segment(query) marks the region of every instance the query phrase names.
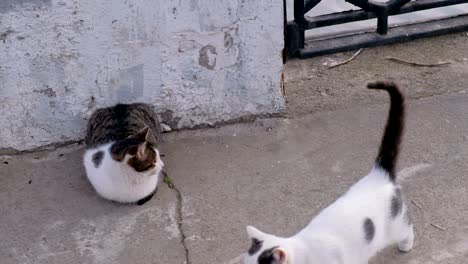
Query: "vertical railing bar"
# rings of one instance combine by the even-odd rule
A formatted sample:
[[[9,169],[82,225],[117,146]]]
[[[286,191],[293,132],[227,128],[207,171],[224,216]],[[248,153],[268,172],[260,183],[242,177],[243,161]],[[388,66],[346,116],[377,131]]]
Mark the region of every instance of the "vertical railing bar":
[[[294,0],[294,20],[297,24],[301,24],[305,21],[304,16],[304,0]]]
[[[287,29],[288,31],[287,23],[288,25],[287,6],[287,0],[283,0],[283,35],[284,41],[282,54],[283,64],[285,64],[287,60],[288,56],[287,50],[288,34]]]
[[[388,16],[387,12],[379,12],[382,14],[378,14],[377,21],[377,33],[382,34],[387,34],[388,32]]]

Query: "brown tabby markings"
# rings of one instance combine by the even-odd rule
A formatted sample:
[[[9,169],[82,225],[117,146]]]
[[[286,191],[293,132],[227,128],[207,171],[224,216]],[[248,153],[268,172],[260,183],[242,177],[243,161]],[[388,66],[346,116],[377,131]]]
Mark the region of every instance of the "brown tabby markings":
[[[152,107],[146,104],[140,103],[135,103],[133,104],[119,104],[113,107],[99,109],[94,112],[89,121],[88,126],[86,140],[86,145],[90,148],[113,141],[117,141],[122,140],[138,132],[146,126],[147,126],[153,131],[153,144],[157,147],[159,143],[161,130],[158,118]]]
[[[119,104],[113,107],[99,109],[93,113],[88,123],[87,134],[85,141],[88,148],[92,148],[104,144],[111,142],[115,142],[111,147],[111,155],[114,160],[122,162],[126,154],[134,156],[128,160],[128,164],[137,171],[142,172],[154,168],[157,156],[154,148],[158,148],[160,140],[160,136],[161,130],[158,118],[152,107],[146,104],[140,103],[132,104]]]

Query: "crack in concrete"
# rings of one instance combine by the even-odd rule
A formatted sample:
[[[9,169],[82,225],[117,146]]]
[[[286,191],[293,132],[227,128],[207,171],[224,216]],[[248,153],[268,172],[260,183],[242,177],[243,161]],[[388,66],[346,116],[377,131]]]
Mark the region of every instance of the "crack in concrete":
[[[183,264],[191,264],[190,256],[189,255],[189,251],[186,244],[186,236],[184,232],[183,225],[183,215],[182,211],[183,201],[182,195],[178,188],[176,186],[172,186],[172,189],[176,192],[177,198],[177,203],[176,208],[177,214],[176,219],[180,237],[180,241],[184,249],[185,253],[185,263]]]

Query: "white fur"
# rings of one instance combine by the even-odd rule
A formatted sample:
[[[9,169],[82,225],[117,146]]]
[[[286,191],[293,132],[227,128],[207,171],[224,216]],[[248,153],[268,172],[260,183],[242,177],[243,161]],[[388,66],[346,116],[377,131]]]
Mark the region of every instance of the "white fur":
[[[126,163],[131,156],[126,155],[123,161],[119,162],[112,159],[110,152],[110,148],[113,142],[86,151],[84,155],[84,164],[87,176],[89,180],[99,195],[107,199],[124,203],[135,202],[147,196],[156,190],[160,173],[164,165],[160,158],[159,151],[156,149],[157,160],[155,168],[144,172],[138,172]],[[92,155],[101,150],[105,153],[101,164],[96,168],[92,160]]]
[[[326,208],[317,216],[300,232],[290,238],[282,238],[264,233],[250,226],[246,228],[250,238],[256,238],[264,242],[261,249],[252,256],[246,255],[245,264],[258,263],[258,257],[264,250],[276,247],[286,252],[286,263],[291,264],[364,264],[379,251],[390,245],[398,243],[401,251],[410,251],[413,245],[413,227],[405,218],[407,208],[403,202],[401,213],[394,218],[390,217],[391,200],[395,193],[396,186],[389,178],[386,172],[378,168],[374,168],[370,173],[355,184],[345,194],[332,204]],[[367,217],[373,221],[375,228],[375,235],[370,242],[365,239],[364,222]]]

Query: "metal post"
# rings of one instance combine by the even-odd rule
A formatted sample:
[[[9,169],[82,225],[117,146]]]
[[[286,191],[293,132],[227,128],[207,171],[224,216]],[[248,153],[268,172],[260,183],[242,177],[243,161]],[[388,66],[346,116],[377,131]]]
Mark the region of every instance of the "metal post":
[[[287,51],[289,57],[292,57],[297,56],[296,55],[299,50],[304,48],[305,38],[305,30],[296,23],[297,22],[292,21],[287,24],[286,29],[286,35],[285,44]]]
[[[380,14],[378,14],[377,23],[377,33],[382,34],[387,34],[388,30],[388,15],[387,11],[383,11],[385,12],[380,12]]]
[[[304,17],[304,0],[294,0],[294,21],[287,23],[286,30],[286,34],[285,45],[289,56],[295,56],[299,50],[304,48],[305,36],[305,27],[306,21]]]
[[[297,24],[301,24],[305,21],[304,16],[304,8],[305,10],[304,4],[304,0],[294,0],[294,20]]]

